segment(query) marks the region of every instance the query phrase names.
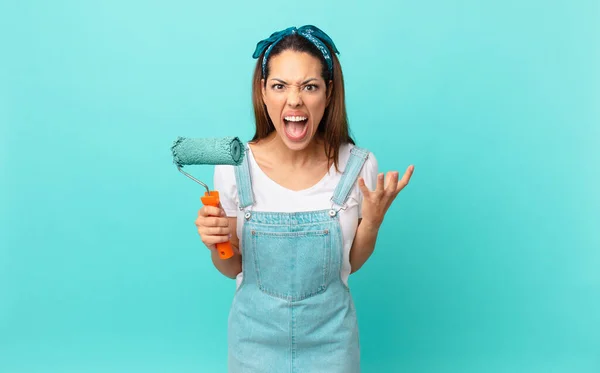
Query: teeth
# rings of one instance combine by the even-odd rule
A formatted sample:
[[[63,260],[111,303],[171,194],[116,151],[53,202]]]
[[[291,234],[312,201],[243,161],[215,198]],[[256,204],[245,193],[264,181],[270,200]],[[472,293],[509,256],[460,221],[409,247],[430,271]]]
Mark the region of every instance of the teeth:
[[[286,119],[284,120],[296,122],[303,121],[307,120],[307,117],[295,116],[287,116],[283,118]]]

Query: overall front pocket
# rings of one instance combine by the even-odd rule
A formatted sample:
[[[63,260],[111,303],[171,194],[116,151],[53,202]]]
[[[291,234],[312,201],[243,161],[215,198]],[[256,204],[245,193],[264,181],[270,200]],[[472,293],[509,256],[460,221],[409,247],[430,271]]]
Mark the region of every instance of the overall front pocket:
[[[328,285],[331,257],[331,242],[329,229],[324,230],[296,232],[268,232],[252,231],[252,241],[258,286],[264,292],[273,296],[292,301],[304,299],[323,292]]]

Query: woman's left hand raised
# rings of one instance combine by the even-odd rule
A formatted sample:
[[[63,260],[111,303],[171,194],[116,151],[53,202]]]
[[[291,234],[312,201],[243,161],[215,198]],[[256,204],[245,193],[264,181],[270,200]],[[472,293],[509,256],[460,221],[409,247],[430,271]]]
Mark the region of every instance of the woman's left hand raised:
[[[410,165],[404,174],[402,179],[398,180],[399,175],[399,171],[391,171],[387,173],[386,181],[384,187],[384,173],[378,174],[376,188],[374,191],[370,191],[366,186],[363,178],[359,176],[358,185],[363,195],[362,212],[362,224],[366,223],[378,229],[383,220],[385,214],[392,203],[401,190],[408,184],[414,170],[414,166]]]

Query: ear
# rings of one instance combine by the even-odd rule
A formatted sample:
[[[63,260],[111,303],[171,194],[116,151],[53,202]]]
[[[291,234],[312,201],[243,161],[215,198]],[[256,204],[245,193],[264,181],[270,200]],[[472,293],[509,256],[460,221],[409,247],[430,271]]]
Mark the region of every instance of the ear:
[[[265,79],[261,79],[261,93],[262,95],[263,103],[265,102],[266,88],[265,83]]]
[[[331,79],[328,83],[327,92],[326,107],[329,106],[332,96],[333,85],[333,81]]]

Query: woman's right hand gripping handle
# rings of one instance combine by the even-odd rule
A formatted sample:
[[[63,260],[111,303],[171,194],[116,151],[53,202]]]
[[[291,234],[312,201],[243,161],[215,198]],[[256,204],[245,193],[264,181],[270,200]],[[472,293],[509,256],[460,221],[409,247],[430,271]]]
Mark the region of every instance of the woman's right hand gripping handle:
[[[211,252],[214,265],[222,273],[228,277],[235,278],[237,274],[241,272],[241,257],[238,247],[238,242],[236,228],[236,218],[228,218],[222,207],[218,207],[205,205],[198,212],[198,216],[195,222],[197,229],[202,241]],[[231,258],[224,260],[220,258],[217,248],[217,243],[221,243],[230,241],[234,254]]]

